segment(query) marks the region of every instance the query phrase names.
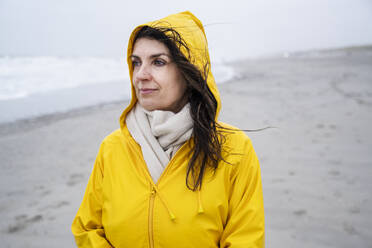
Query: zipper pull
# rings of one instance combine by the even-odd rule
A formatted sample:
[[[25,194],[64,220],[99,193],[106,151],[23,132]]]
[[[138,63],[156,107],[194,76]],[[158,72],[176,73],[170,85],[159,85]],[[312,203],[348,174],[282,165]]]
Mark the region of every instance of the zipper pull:
[[[151,196],[153,196],[157,193],[156,192],[155,188],[152,188],[151,192]]]

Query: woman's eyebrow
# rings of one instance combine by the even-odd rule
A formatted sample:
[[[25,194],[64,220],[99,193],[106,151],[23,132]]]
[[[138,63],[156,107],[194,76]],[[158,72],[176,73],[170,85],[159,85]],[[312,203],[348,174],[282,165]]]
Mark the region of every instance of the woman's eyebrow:
[[[150,56],[150,58],[159,57],[163,55],[169,57],[170,57],[170,55],[166,53],[157,53],[159,54],[154,54]]]
[[[169,57],[170,59],[170,55],[166,53],[159,53],[151,55],[150,54],[150,58],[154,58],[159,57],[163,55]],[[133,53],[130,57],[133,59],[140,59],[140,57],[134,54]]]
[[[139,56],[135,55],[131,54],[133,55],[130,55],[130,58],[133,59],[140,59]]]

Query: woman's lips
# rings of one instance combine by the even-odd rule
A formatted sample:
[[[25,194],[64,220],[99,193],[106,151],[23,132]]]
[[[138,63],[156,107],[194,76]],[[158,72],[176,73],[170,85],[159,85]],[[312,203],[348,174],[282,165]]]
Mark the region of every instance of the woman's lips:
[[[140,94],[145,95],[153,93],[153,92],[157,90],[155,89],[148,88],[144,88],[139,90],[140,92]]]

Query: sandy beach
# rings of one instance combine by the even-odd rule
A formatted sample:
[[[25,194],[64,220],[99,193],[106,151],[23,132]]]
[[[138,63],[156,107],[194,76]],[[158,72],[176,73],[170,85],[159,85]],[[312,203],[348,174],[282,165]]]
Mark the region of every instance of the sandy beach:
[[[273,128],[257,132],[248,132],[260,160],[263,181],[266,221],[266,248],[323,248],[372,247],[372,133],[371,129],[372,117],[372,46],[291,54],[284,56],[242,60],[231,63],[238,76],[229,82],[219,85],[222,101],[222,108],[219,119],[243,129],[256,129],[269,126]],[[103,138],[119,127],[118,118],[128,102],[116,102],[107,104],[0,125],[0,213],[1,217],[0,230],[1,248],[75,247],[70,227],[82,199],[98,148]]]

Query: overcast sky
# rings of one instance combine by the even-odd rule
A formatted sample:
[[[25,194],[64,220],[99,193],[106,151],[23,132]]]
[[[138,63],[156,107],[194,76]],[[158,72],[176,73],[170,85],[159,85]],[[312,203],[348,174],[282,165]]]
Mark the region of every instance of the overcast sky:
[[[324,48],[366,44],[372,44],[372,0],[243,0],[239,1],[227,0],[220,1],[214,0],[193,0],[181,1],[167,0],[163,1],[83,0],[0,0],[0,55],[23,56],[108,56],[119,57],[124,55],[130,32],[136,25],[163,17],[169,14],[189,10],[195,14],[205,25],[210,48],[214,57],[232,59],[262,55],[287,51],[292,51],[316,48]]]

